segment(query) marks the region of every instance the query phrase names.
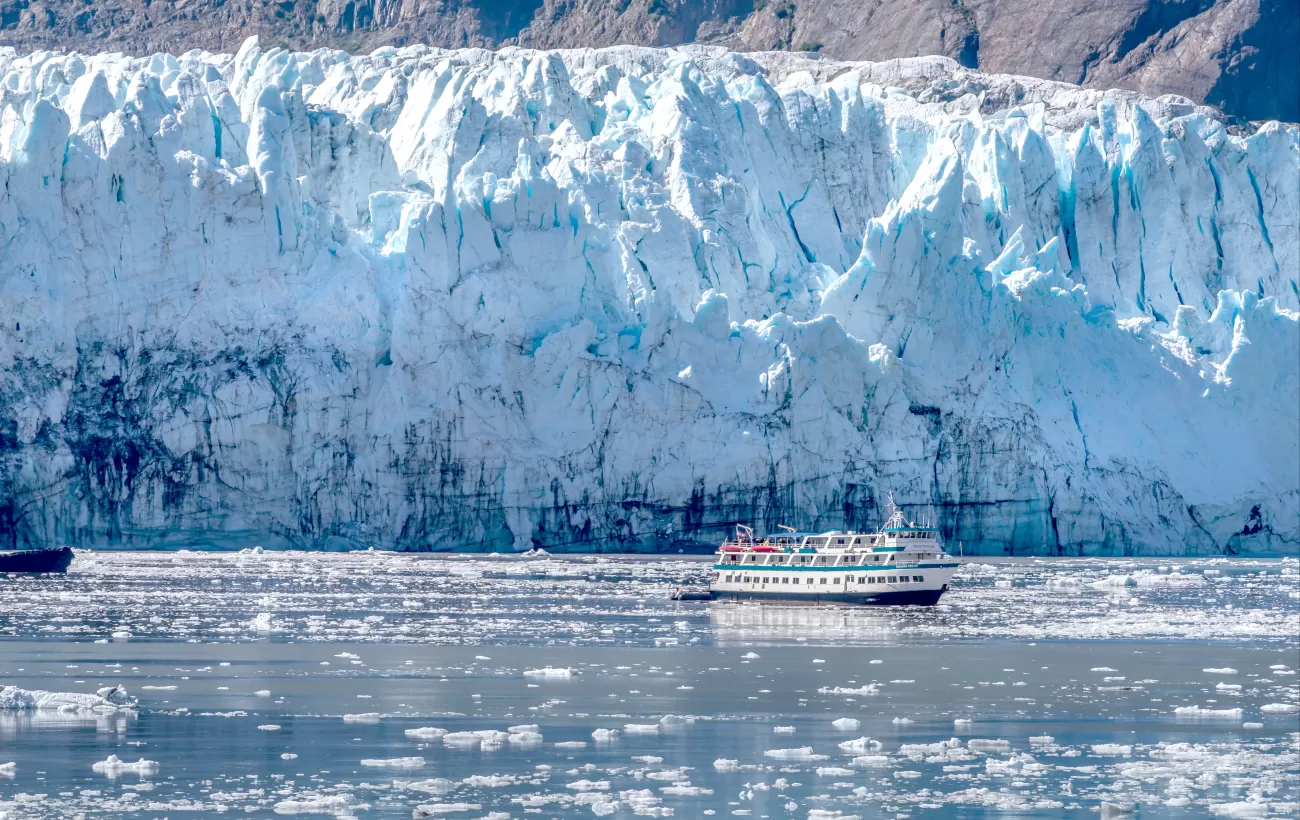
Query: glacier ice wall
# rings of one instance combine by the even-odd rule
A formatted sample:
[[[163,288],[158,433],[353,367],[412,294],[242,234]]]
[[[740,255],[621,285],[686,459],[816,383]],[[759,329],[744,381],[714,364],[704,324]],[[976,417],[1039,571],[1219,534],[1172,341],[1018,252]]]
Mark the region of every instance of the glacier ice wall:
[[[698,48],[573,51],[385,49],[368,56],[263,50],[252,39],[235,55],[0,55],[0,543],[505,549],[674,549],[715,540],[734,522],[867,528],[879,521],[886,491],[974,553],[1296,553],[1300,545],[1300,132],[1272,122],[1245,136],[1185,101],[975,74],[939,58],[866,65]]]

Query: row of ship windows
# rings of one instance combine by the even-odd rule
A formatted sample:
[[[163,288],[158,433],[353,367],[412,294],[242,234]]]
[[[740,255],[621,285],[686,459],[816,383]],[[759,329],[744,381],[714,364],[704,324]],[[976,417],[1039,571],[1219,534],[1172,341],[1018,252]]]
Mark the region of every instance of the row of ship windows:
[[[747,583],[800,584],[800,579],[796,577],[766,576],[744,576],[737,574],[727,574],[722,579],[724,583]],[[924,582],[924,575],[880,576],[865,576],[847,576],[847,583],[856,583],[860,584]],[[816,580],[821,585],[826,585],[833,580],[838,584],[838,579],[829,579],[823,576]],[[814,583],[814,578],[808,577],[805,582],[810,585]]]

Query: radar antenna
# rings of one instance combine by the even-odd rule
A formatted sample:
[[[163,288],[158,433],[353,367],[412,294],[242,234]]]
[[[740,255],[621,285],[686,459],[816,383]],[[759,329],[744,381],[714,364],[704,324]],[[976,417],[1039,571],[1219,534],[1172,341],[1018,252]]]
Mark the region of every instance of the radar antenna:
[[[891,511],[884,525],[883,529],[894,529],[907,528],[909,524],[896,504],[894,500],[892,489],[888,492],[887,508]]]

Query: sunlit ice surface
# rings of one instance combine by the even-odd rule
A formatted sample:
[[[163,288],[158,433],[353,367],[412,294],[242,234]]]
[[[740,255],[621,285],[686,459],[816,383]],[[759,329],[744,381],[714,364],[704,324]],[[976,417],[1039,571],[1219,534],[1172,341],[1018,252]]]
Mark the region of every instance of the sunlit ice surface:
[[[670,601],[672,587],[706,580],[708,559],[608,557],[458,557],[381,553],[81,553],[67,577],[0,577],[0,686],[0,762],[0,814],[18,818],[200,816],[208,814],[490,818],[635,816],[808,818],[943,817],[1293,817],[1300,799],[1300,639],[1300,565],[1293,559],[970,559],[939,606],[929,609]],[[83,701],[45,697],[33,693],[79,693]]]

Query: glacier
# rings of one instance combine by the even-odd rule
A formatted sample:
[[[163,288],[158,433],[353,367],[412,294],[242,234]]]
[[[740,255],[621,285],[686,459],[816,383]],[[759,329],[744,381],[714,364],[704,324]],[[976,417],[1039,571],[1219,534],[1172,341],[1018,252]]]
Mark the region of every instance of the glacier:
[[[685,550],[716,542],[735,523],[868,529],[880,522],[887,493],[971,554],[1124,554],[1300,553],[1300,129],[1275,122],[1240,127],[1189,101],[972,72],[943,57],[851,64],[798,54],[736,54],[708,47],[572,50],[385,48],[368,55],[266,49],[252,38],[235,54],[0,54],[0,546],[396,548],[407,550]]]

